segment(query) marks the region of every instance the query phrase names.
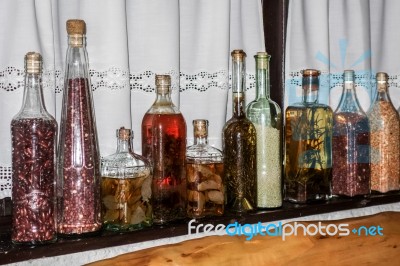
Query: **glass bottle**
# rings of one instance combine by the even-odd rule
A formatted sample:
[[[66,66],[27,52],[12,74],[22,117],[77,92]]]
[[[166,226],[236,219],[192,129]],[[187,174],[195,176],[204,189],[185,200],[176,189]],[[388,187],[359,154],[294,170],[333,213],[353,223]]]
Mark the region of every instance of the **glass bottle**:
[[[186,180],[185,176],[186,142],[186,123],[184,117],[176,106],[172,103],[171,96],[171,79],[169,75],[156,75],[155,79],[156,89],[156,99],[152,106],[146,113],[142,121],[142,153],[145,158],[149,158],[153,169],[152,195],[153,217],[154,224],[162,224],[185,217],[186,205]]]
[[[312,69],[307,69],[302,71],[302,83],[303,93],[302,102],[287,106],[285,114],[286,119],[285,134],[285,175],[284,179],[285,191],[285,200],[297,203],[303,203],[328,199],[331,193],[332,155],[332,135],[333,113],[330,107],[324,104],[318,103],[319,78],[320,71]]]
[[[12,152],[12,197],[13,201],[12,224],[12,242],[16,244],[42,244],[56,241],[56,196],[55,192],[56,170],[56,157],[57,124],[55,120],[47,111],[43,102],[42,89],[42,56],[38,53],[30,52],[25,55],[25,78],[24,95],[22,107],[18,114],[11,120]]]
[[[400,167],[399,148],[400,137],[399,120],[399,115],[392,103],[389,95],[388,86],[388,75],[383,72],[376,73],[377,91],[375,100],[368,113],[371,134],[370,138],[371,150],[371,190],[376,192],[383,193],[399,190]]]
[[[88,58],[86,48],[86,26],[83,20],[67,20],[68,46],[66,58],[65,77],[61,119],[58,161],[59,180],[57,186],[58,208],[58,234],[69,236],[94,233],[100,230],[102,224],[101,215],[100,182],[100,165],[94,109],[88,69]]]
[[[118,141],[116,153],[105,157],[102,161],[101,197],[102,201],[103,222],[105,229],[113,231],[131,231],[150,226],[152,223],[152,209],[150,204],[151,194],[151,169],[149,164],[145,158],[134,153],[132,146],[133,132],[129,129],[122,127],[116,131]]]
[[[281,110],[277,103],[270,99],[269,66],[270,55],[265,52],[260,52],[255,55],[256,67],[256,99],[247,105],[247,118],[252,122],[256,129],[257,141],[257,208],[274,208],[282,206],[282,188],[281,134]]]
[[[344,85],[341,99],[333,117],[332,159],[332,194],[352,197],[359,195],[369,195],[370,191],[370,160],[369,143],[370,139],[368,119],[361,107],[357,98],[354,86],[354,70],[346,70],[344,73]]]
[[[187,203],[187,215],[191,218],[200,218],[205,216],[222,215],[224,211],[225,193],[224,185],[222,180],[224,168],[222,152],[208,144],[208,120],[201,119],[193,120],[194,140],[194,144],[188,147],[186,153]]]
[[[232,89],[233,115],[225,124],[223,130],[224,162],[224,171],[227,196],[227,208],[234,212],[242,213],[256,209],[257,204],[257,169],[256,146],[256,130],[254,126],[246,117],[245,110],[245,96],[244,92],[245,84],[245,52],[241,50],[233,50],[231,54],[232,58]]]

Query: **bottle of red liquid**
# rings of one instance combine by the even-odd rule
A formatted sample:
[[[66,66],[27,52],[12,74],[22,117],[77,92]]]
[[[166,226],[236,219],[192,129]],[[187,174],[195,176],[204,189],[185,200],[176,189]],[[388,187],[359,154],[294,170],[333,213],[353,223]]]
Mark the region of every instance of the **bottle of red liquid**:
[[[186,142],[186,123],[184,117],[176,106],[172,103],[171,96],[171,79],[169,75],[156,75],[155,81],[156,85],[156,99],[152,106],[146,113],[142,122],[142,155],[146,157],[151,163],[153,171],[152,196],[153,216],[153,222],[156,224],[162,224],[185,217],[186,191],[185,176]]]
[[[86,47],[86,26],[84,20],[67,20],[68,44],[65,72],[65,82],[62,109],[58,155],[58,163],[59,179],[57,184],[58,212],[58,234],[70,236],[94,233],[100,230],[102,224],[101,215],[100,186],[100,165],[96,126],[88,69],[88,59]]]

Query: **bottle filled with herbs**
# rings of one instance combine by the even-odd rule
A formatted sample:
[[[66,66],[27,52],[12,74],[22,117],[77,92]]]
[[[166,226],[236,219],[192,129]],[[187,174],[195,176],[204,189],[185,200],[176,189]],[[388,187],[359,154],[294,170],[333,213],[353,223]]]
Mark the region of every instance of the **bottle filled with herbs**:
[[[291,105],[286,108],[285,116],[286,120],[285,133],[285,175],[284,180],[285,200],[296,203],[304,203],[323,200],[327,200],[331,193],[332,155],[332,137],[333,115],[331,108],[327,105],[318,103],[319,79],[320,71],[312,69],[307,69],[302,71],[302,102]]]
[[[256,99],[247,105],[247,117],[254,125],[256,129],[257,143],[257,208],[275,208],[282,206],[282,178],[281,173],[282,169],[281,150],[281,110],[277,103],[270,99],[269,65],[270,55],[265,52],[260,52],[255,56],[256,66]]]
[[[193,120],[194,138],[194,144],[188,147],[186,153],[187,203],[187,215],[191,218],[199,218],[207,216],[222,215],[224,211],[225,196],[225,192],[223,180],[223,172],[224,168],[222,152],[208,144],[208,120],[198,119]]]
[[[146,113],[142,121],[142,155],[149,159],[153,170],[152,195],[153,217],[154,224],[163,224],[168,222],[186,217],[186,180],[185,171],[186,149],[186,123],[184,118],[180,111],[173,103],[171,99],[171,79],[169,75],[156,75],[155,81],[156,85],[156,99],[152,106]]]
[[[151,195],[151,184],[152,180],[151,171],[151,167],[145,158],[133,152],[132,144],[133,132],[129,129],[122,127],[117,130],[117,149],[115,153],[106,157],[102,160],[101,169],[102,178],[101,183],[101,191],[103,219],[104,226],[106,230],[117,231],[131,231],[140,229],[152,225],[152,208],[150,203]]]
[[[18,114],[11,120],[12,154],[12,196],[13,202],[11,239],[14,244],[42,244],[56,241],[56,192],[55,188],[56,174],[56,158],[57,124],[55,120],[47,111],[44,104],[42,94],[42,56],[38,53],[30,52],[25,55],[25,76],[24,95],[22,107]]]
[[[256,129],[250,120],[246,118],[245,107],[245,96],[244,92],[245,84],[245,59],[246,55],[243,50],[235,50],[231,52],[232,60],[232,91],[233,113],[232,117],[225,123],[223,130],[224,173],[227,195],[227,208],[234,212],[243,213],[253,210],[257,207],[257,158]]]
[[[370,137],[368,120],[367,116],[362,109],[359,103],[356,95],[353,70],[346,70],[344,73],[344,83],[342,96],[338,106],[334,113],[333,120],[332,154],[333,158],[332,179],[332,195],[353,197],[359,195],[369,195],[370,191],[370,154],[369,145]]]
[[[65,71],[65,81],[63,97],[58,155],[58,170],[59,174],[57,186],[58,208],[58,234],[69,236],[93,233],[99,231],[102,225],[101,212],[100,185],[100,164],[98,143],[93,102],[88,69],[88,57],[86,47],[86,23],[82,20],[67,20],[68,44]]]
[[[376,74],[377,90],[375,100],[370,108],[368,113],[371,135],[370,143],[371,147],[371,189],[373,192],[384,193],[399,190],[400,166],[399,147],[400,143],[399,115],[392,103],[389,95],[388,86],[388,75],[382,71]]]

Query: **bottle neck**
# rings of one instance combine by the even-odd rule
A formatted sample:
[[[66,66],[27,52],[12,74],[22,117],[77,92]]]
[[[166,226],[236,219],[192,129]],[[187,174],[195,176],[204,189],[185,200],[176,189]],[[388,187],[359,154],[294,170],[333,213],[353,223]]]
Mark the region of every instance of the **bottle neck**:
[[[68,45],[66,61],[66,72],[65,79],[84,78],[89,78],[88,63],[88,56],[86,48],[86,39],[85,35],[68,35]]]
[[[338,111],[336,112],[363,112],[361,107],[356,96],[355,87],[354,81],[345,81],[344,84],[342,96],[338,107]]]
[[[245,104],[245,96],[244,92],[245,84],[245,62],[243,61],[237,60],[233,60],[232,65],[232,88],[233,96],[232,100],[233,106],[233,115],[236,117],[240,117],[245,116],[244,106]]]
[[[21,112],[30,115],[39,115],[45,112],[44,102],[43,104],[42,85],[41,74],[37,73],[31,74],[33,73],[27,73],[25,77],[25,85],[23,101]]]
[[[194,139],[194,145],[202,145],[200,144],[207,145],[208,143],[208,139],[206,135],[205,137],[199,136],[195,136]]]
[[[256,59],[256,95],[257,99],[265,98],[269,98],[270,96],[270,89],[269,68],[269,61],[266,59]],[[264,60],[264,63],[259,61]]]
[[[385,81],[377,81],[377,96],[376,100],[379,101],[390,101],[390,98],[388,92],[388,83]]]
[[[126,140],[118,138],[117,149],[117,153],[132,153],[133,151],[132,146],[131,148],[131,143],[130,139]]]
[[[303,97],[303,103],[308,104],[317,103],[318,101],[319,81],[319,80],[318,76],[305,76],[302,81]]]

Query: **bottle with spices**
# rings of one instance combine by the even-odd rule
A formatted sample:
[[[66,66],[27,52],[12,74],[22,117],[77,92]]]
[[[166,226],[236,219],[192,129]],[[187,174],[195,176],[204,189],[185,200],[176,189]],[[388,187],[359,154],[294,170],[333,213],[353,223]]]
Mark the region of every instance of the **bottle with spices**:
[[[186,148],[186,123],[184,117],[176,106],[172,103],[171,96],[171,79],[169,75],[156,75],[155,79],[156,89],[156,99],[152,106],[146,113],[142,121],[142,155],[149,160],[152,166],[153,173],[152,192],[153,222],[156,224],[164,224],[171,221],[184,218],[186,209],[186,185],[185,170]]]
[[[368,120],[367,116],[362,109],[357,98],[354,85],[354,70],[344,70],[344,85],[341,99],[333,117],[332,160],[333,160],[332,175],[332,195],[353,197],[359,195],[370,195],[370,156],[369,145],[370,137]]]
[[[25,55],[25,78],[24,95],[22,107],[18,114],[11,120],[12,154],[12,198],[13,202],[12,221],[12,232],[11,239],[14,244],[40,244],[56,242],[56,193],[55,189],[56,173],[56,156],[57,124],[55,120],[47,111],[44,104],[42,94],[42,56],[38,53],[30,52]]]
[[[260,52],[255,56],[256,66],[256,99],[247,105],[247,117],[254,125],[256,129],[257,143],[257,208],[275,208],[282,206],[282,178],[281,173],[282,169],[281,152],[281,110],[277,103],[270,99],[269,66],[270,55],[265,52]]]
[[[224,171],[227,196],[227,208],[233,212],[244,213],[253,210],[257,207],[257,178],[256,135],[256,130],[251,121],[246,118],[245,107],[245,96],[244,92],[245,84],[245,59],[246,55],[243,50],[233,50],[231,54],[232,58],[232,89],[233,115],[225,124],[223,129],[224,165]]]
[[[70,236],[95,233],[101,229],[102,222],[101,217],[100,180],[100,167],[98,143],[93,102],[88,69],[88,59],[86,47],[86,26],[84,20],[67,20],[68,44],[65,71],[65,82],[63,96],[58,156],[58,164],[59,178],[57,186],[58,208],[58,233],[65,236]]]
[[[333,115],[331,108],[327,105],[318,103],[319,79],[320,71],[312,69],[307,69],[302,71],[302,102],[291,105],[286,108],[285,115],[286,120],[285,133],[285,175],[284,180],[285,200],[296,203],[304,203],[327,200],[331,194],[332,160],[332,137]]]
[[[186,153],[187,201],[187,215],[191,218],[198,218],[215,215],[222,215],[224,211],[225,192],[222,178],[224,169],[222,152],[208,144],[208,120],[201,119],[193,120],[194,138],[194,144],[188,147]]]
[[[133,132],[129,129],[122,127],[116,131],[118,140],[116,153],[108,156],[103,159],[101,168],[102,172],[101,189],[103,220],[104,228],[111,231],[131,231],[140,229],[152,225],[152,209],[150,204],[151,194],[151,169],[149,164],[145,158],[134,153],[132,146]]]
[[[388,86],[388,75],[383,72],[376,73],[377,92],[375,100],[368,113],[370,128],[371,162],[371,189],[373,192],[384,193],[399,190],[400,167],[399,146],[400,138],[399,119],[399,115],[392,103],[389,95]]]

